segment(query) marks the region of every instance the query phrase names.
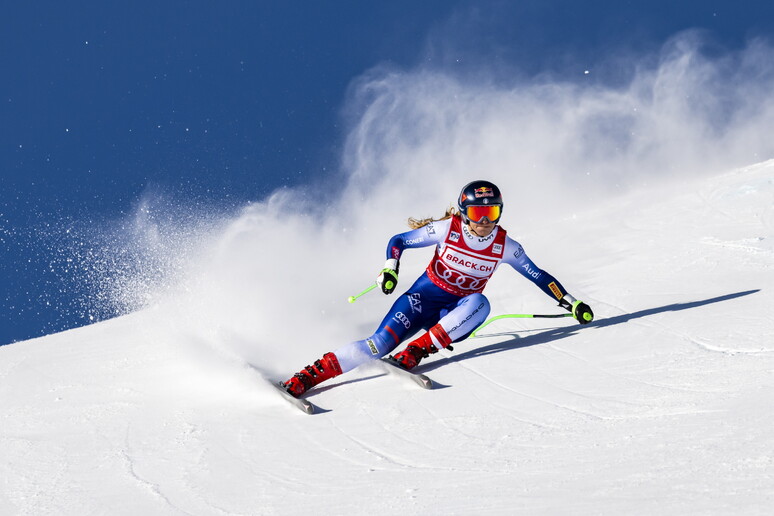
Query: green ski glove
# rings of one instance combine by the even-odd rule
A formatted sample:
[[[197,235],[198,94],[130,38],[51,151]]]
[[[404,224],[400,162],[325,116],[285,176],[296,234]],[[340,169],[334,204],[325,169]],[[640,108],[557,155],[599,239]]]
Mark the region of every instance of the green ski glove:
[[[388,295],[392,293],[398,284],[398,277],[399,263],[397,259],[388,259],[385,263],[384,267],[377,278],[376,283],[381,289],[383,293]]]
[[[581,324],[587,324],[593,321],[594,315],[590,307],[585,303],[581,301],[575,301],[572,305],[572,313],[574,318]]]

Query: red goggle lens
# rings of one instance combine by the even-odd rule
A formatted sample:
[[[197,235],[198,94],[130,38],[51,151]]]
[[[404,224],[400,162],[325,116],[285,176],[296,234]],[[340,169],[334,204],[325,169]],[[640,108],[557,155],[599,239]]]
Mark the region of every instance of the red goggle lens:
[[[472,205],[467,207],[466,211],[466,215],[468,219],[475,223],[480,223],[485,217],[491,222],[496,222],[501,217],[501,207],[498,205]]]

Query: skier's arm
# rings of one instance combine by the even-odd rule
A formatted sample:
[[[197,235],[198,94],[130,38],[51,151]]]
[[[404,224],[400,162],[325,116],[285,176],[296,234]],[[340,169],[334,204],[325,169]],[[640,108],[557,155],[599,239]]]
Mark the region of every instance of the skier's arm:
[[[449,228],[450,220],[445,220],[432,222],[420,228],[393,236],[388,243],[386,253],[387,260],[376,281],[383,293],[388,294],[392,293],[397,285],[400,258],[405,249],[425,247],[438,244],[443,241]]]
[[[512,266],[515,270],[534,283],[544,292],[551,297],[559,301],[559,305],[571,312],[581,324],[585,324],[593,320],[593,313],[587,304],[577,300],[567,292],[560,282],[549,273],[536,266],[533,261],[529,258],[520,244],[510,238],[506,238],[504,257],[503,261]]]
[[[448,231],[449,219],[445,220],[432,222],[420,228],[403,233],[398,234],[393,236],[388,243],[386,251],[386,258],[399,260],[402,254],[405,249],[425,247],[441,243],[444,239]]]
[[[549,273],[541,269],[529,258],[520,244],[508,237],[506,241],[503,261],[511,266],[523,276],[531,281],[545,293],[558,301],[568,294],[567,290]]]

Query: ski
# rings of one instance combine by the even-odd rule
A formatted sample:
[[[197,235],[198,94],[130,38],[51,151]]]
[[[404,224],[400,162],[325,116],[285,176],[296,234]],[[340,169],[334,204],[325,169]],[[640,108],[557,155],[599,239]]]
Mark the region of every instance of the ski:
[[[317,407],[313,404],[307,400],[302,398],[296,398],[286,391],[281,382],[271,384],[280,392],[284,399],[297,408],[303,412],[307,414],[314,414],[317,409]]]
[[[433,389],[433,381],[427,376],[420,373],[415,373],[405,369],[400,364],[392,355],[380,359],[381,363],[385,365],[385,369],[391,374],[411,380],[423,388],[428,389]]]

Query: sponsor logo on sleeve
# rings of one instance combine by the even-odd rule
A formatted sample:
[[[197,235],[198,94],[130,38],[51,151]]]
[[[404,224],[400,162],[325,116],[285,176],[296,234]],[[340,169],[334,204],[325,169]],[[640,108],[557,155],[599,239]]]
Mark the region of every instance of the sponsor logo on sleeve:
[[[558,287],[555,282],[551,282],[548,286],[551,291],[555,297],[559,300],[563,297],[563,295],[561,291]]]
[[[405,240],[405,244],[408,245],[415,245],[424,242],[424,237],[420,237],[418,238]]]
[[[519,258],[524,254],[523,246],[519,245],[518,244],[517,248],[514,253],[514,257],[518,259]]]
[[[435,235],[435,231],[433,223],[432,222],[428,224],[427,224],[426,228],[428,236]]]
[[[369,338],[365,340],[367,344],[369,348],[369,349],[373,355],[378,355],[380,354],[378,349],[373,339]]]
[[[538,279],[541,275],[540,271],[532,269],[529,265],[530,264],[525,264],[521,267],[526,271],[527,275],[535,279]]]

